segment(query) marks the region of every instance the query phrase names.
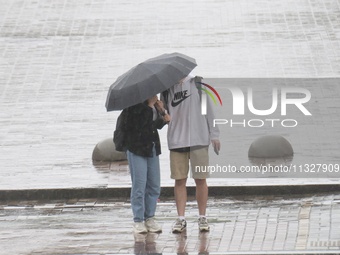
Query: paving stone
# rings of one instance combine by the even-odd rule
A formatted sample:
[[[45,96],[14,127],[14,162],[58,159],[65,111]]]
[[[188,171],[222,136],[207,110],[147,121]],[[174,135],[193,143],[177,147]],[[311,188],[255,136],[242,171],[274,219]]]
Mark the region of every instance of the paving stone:
[[[243,204],[231,203],[232,197],[210,199],[208,203],[208,214],[219,209],[228,213],[215,215],[211,222],[211,232],[199,234],[195,217],[188,217],[188,226],[187,231],[179,235],[171,233],[171,227],[175,218],[176,209],[172,200],[158,204],[158,211],[163,212],[161,217],[157,217],[163,228],[163,233],[134,236],[132,232],[132,214],[129,203],[115,202],[108,202],[109,206],[95,207],[86,206],[86,200],[82,200],[84,207],[82,211],[78,200],[72,204],[67,200],[61,206],[61,201],[55,201],[54,209],[50,209],[53,201],[45,206],[32,206],[29,202],[21,201],[18,207],[13,200],[12,206],[1,205],[1,223],[4,227],[0,231],[0,242],[2,247],[6,248],[2,254],[10,252],[14,254],[59,254],[67,252],[67,254],[88,254],[133,253],[150,250],[160,253],[195,252],[199,251],[212,253],[251,251],[256,252],[263,251],[272,252],[276,251],[285,252],[302,250],[309,251],[314,250],[321,254],[331,249],[339,250],[338,242],[339,236],[337,231],[333,235],[329,235],[338,217],[332,215],[333,210],[329,211],[328,224],[320,225],[320,205],[309,201],[314,200],[328,201],[321,208],[335,205],[333,196],[312,195],[313,197],[282,197],[267,199],[255,196],[250,202],[246,196]],[[281,203],[283,198],[293,208],[292,213],[294,217],[289,217],[282,208],[287,209],[287,205]],[[276,212],[275,221],[271,221],[267,214],[262,213],[262,210],[267,208]],[[306,203],[309,203],[310,211],[310,219],[299,219],[304,212]],[[190,202],[186,209],[197,212],[197,207],[194,202]],[[229,212],[236,212],[239,217],[228,217]],[[319,228],[315,229],[309,226],[319,222]],[[24,238],[28,238],[24,246],[20,245]],[[318,237],[319,233],[328,233]],[[301,236],[302,230],[307,232]],[[93,205],[93,200],[87,201]],[[237,201],[241,201],[239,196]]]

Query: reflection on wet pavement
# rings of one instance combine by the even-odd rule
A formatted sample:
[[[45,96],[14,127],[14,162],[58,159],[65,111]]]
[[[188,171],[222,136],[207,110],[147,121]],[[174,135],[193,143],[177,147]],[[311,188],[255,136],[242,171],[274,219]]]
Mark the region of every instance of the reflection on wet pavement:
[[[203,234],[198,232],[197,215],[198,211],[196,202],[190,198],[186,210],[187,230],[180,234],[172,234],[171,229],[177,215],[176,208],[173,200],[160,201],[157,208],[156,217],[157,221],[162,226],[163,232],[159,234],[134,235],[132,230],[133,220],[130,202],[110,199],[101,200],[89,199],[62,201],[23,201],[19,202],[13,201],[0,205],[0,244],[2,248],[0,254],[117,254],[175,253],[182,254],[212,254],[230,252],[284,252],[288,253],[303,251],[327,252],[339,250],[340,199],[339,195],[319,195],[300,196],[246,196],[209,198],[207,212],[211,230]],[[25,246],[21,243],[25,239]]]

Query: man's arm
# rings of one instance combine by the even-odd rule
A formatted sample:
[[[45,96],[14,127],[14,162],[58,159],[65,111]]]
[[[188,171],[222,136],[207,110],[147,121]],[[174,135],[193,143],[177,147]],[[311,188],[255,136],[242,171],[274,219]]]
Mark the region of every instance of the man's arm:
[[[216,154],[218,155],[220,150],[221,146],[219,139],[220,132],[218,127],[214,125],[215,114],[214,112],[212,103],[210,98],[208,96],[207,99],[207,113],[206,118],[209,131],[209,136],[213,147]]]

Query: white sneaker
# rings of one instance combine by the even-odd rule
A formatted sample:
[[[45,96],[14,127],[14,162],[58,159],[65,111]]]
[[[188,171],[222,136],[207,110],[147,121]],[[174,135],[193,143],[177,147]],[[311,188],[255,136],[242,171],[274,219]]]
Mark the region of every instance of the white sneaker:
[[[182,220],[178,218],[173,226],[172,231],[172,233],[181,233],[185,230],[187,225],[186,220],[182,219]]]
[[[206,218],[207,217],[200,217],[198,221],[199,229],[199,231],[203,232],[207,232],[211,229],[210,228],[208,224],[208,222]]]
[[[145,226],[147,230],[148,231],[154,233],[158,233],[162,232],[162,228],[156,223],[154,217],[152,217],[148,219],[145,222]]]
[[[135,234],[140,234],[147,233],[148,231],[146,227],[145,226],[144,222],[135,222],[133,226],[133,230]]]

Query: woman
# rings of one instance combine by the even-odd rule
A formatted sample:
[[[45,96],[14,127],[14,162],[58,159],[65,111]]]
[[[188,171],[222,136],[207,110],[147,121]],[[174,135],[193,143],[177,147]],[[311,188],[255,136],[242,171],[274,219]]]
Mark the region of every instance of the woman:
[[[161,232],[161,227],[156,223],[154,217],[157,203],[160,193],[160,173],[159,156],[161,153],[160,141],[157,129],[161,129],[164,125],[170,121],[170,116],[166,114],[162,102],[158,100],[156,95],[142,103],[129,107],[127,115],[127,129],[128,133],[127,144],[127,155],[131,176],[132,185],[131,192],[131,202],[134,219],[134,233]]]

